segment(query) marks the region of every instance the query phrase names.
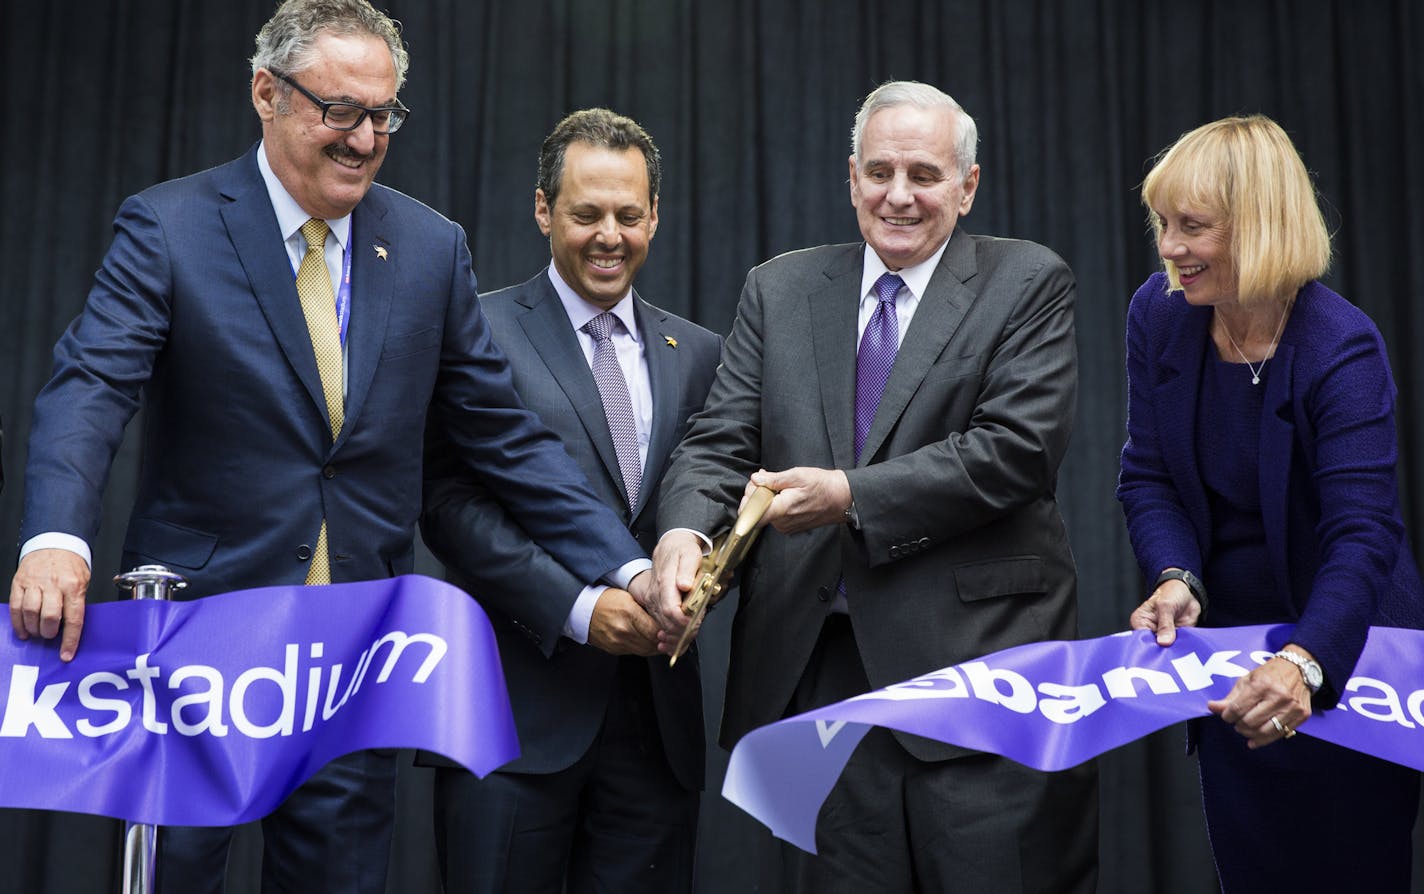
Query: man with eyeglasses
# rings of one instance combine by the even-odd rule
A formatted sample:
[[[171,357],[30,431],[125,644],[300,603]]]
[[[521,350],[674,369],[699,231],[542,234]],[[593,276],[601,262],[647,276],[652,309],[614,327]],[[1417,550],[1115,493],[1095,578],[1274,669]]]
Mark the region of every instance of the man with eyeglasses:
[[[121,205],[114,236],[83,311],[56,344],[54,376],[36,400],[29,451],[20,565],[10,591],[11,622],[20,638],[61,636],[60,656],[72,658],[81,641],[91,542],[99,526],[102,486],[124,429],[142,401],[144,460],[121,565],[162,564],[190,580],[184,598],[259,586],[355,581],[411,572],[426,416],[446,431],[453,450],[539,545],[577,576],[627,589],[649,562],[618,517],[599,500],[556,438],[521,404],[480,309],[462,228],[404,195],[373,183],[392,137],[410,116],[397,97],[408,62],[396,23],[361,0],[288,0],[257,34],[250,95],[262,125],[262,142],[233,163],[146,190]],[[263,891],[384,892],[394,804],[394,755],[364,751],[331,763],[264,821]],[[221,890],[231,829],[164,828],[159,836],[159,890],[188,893]]]

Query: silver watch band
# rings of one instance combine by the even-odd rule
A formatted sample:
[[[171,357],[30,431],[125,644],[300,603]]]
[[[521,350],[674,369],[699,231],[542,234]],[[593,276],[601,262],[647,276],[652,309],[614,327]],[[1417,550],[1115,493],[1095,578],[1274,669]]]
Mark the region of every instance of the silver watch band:
[[[1295,652],[1283,649],[1275,653],[1274,657],[1282,658],[1296,665],[1300,669],[1304,682],[1313,694],[1318,691],[1323,681],[1323,671],[1318,663]]]

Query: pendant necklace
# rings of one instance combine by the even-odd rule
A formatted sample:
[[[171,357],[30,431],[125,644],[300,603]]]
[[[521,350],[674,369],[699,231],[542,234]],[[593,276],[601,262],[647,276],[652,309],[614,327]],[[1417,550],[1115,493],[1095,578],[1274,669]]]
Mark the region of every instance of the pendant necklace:
[[[1246,365],[1252,374],[1252,385],[1259,385],[1261,375],[1267,362],[1273,354],[1282,331],[1285,319],[1289,312],[1289,303],[1283,312],[1275,334],[1265,355],[1258,366],[1253,366],[1232,336],[1224,320],[1217,319],[1223,332],[1227,336],[1228,340]]]

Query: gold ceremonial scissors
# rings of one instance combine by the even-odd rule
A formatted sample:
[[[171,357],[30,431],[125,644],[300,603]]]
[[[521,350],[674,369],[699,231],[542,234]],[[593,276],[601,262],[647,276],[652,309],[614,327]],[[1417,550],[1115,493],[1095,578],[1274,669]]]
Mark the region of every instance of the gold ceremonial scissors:
[[[682,609],[691,619],[670,655],[670,667],[674,665],[690,644],[711,605],[722,596],[734,570],[750,549],[760,531],[759,523],[777,493],[771,489],[763,486],[757,486],[747,500],[730,530],[715,541],[711,553],[701,560],[697,582],[682,604]]]

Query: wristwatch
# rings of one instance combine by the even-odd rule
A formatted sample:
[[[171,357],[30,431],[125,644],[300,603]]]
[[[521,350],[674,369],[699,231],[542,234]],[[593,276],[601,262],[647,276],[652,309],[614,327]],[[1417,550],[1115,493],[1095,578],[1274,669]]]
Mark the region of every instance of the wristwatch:
[[[1200,605],[1201,615],[1205,615],[1208,605],[1207,591],[1201,580],[1192,572],[1182,569],[1172,568],[1162,572],[1157,579],[1152,588],[1153,592],[1167,580],[1178,580],[1185,584]]]
[[[1275,653],[1274,657],[1284,659],[1296,665],[1300,670],[1306,685],[1312,693],[1318,692],[1324,681],[1322,668],[1317,662],[1298,653],[1284,649]]]

